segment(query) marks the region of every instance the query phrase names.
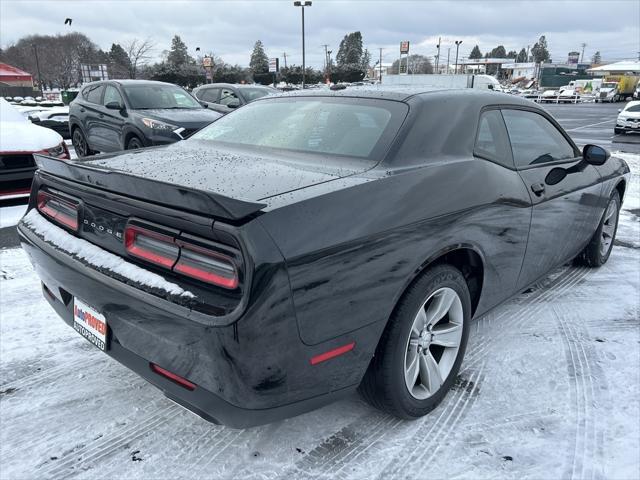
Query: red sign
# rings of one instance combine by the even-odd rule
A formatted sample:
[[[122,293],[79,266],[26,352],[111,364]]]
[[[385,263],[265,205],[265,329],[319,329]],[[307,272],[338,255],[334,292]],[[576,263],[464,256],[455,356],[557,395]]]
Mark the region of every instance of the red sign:
[[[410,42],[408,41],[402,41],[400,44],[400,53],[403,54],[408,54],[409,52],[409,46]]]

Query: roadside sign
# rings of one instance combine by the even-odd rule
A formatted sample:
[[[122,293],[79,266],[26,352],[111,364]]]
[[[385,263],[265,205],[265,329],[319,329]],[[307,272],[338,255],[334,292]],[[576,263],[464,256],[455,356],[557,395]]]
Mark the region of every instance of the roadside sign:
[[[409,48],[410,42],[408,41],[402,41],[400,44],[400,53],[403,54],[408,54],[409,52]]]
[[[277,73],[279,70],[279,58],[270,58],[269,61],[269,73]]]
[[[203,67],[208,68],[214,67],[213,66],[213,58],[209,56],[205,56],[203,59],[203,64],[202,62]]]

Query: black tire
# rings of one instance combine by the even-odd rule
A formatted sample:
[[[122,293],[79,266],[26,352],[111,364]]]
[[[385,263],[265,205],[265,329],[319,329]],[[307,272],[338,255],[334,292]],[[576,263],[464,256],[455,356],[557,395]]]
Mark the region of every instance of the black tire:
[[[599,267],[606,263],[613,247],[618,224],[619,214],[621,204],[620,195],[616,189],[611,197],[599,224],[597,229],[589,243],[581,253],[576,258],[576,263],[594,268]],[[612,233],[611,239],[609,245],[605,246],[605,239],[603,235],[603,230],[610,226],[612,220],[614,221],[613,228],[609,228]],[[607,218],[607,214],[612,203],[614,204],[615,211],[612,217]]]
[[[134,136],[128,140],[127,145],[127,150],[139,149],[144,147],[143,143],[142,142],[138,137]]]
[[[72,144],[78,158],[82,158],[88,156],[93,155],[97,152],[91,150],[81,129],[82,128],[77,127],[73,130],[72,139]]]
[[[467,285],[463,276],[457,269],[448,265],[439,265],[425,271],[406,291],[396,307],[382,335],[373,358],[359,388],[361,395],[374,407],[404,419],[414,419],[423,416],[435,408],[443,399],[455,381],[465,352],[469,331],[471,312],[471,301]],[[453,289],[461,301],[463,314],[462,336],[456,358],[450,371],[435,394],[420,401],[410,393],[405,381],[405,358],[409,336],[416,314],[432,294],[445,287]]]
[[[614,128],[614,134],[619,135],[617,134],[622,134],[624,133],[624,129]]]

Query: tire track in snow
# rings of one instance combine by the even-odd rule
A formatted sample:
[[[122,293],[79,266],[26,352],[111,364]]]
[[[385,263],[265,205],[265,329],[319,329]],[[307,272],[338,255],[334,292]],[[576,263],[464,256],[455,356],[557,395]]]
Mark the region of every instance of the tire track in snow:
[[[386,466],[376,477],[380,479],[393,478],[398,477],[400,472],[406,472],[406,466],[410,463],[414,465],[418,462],[438,444],[445,443],[447,438],[458,424],[466,415],[477,398],[477,389],[484,377],[484,363],[478,371],[470,375],[469,380],[473,388],[468,392],[463,387],[454,402],[449,402],[436,421],[432,424],[428,424],[428,416],[412,436],[412,441],[408,442],[413,448],[405,451],[390,462]]]
[[[561,336],[567,362],[568,375],[571,387],[570,394],[575,416],[574,454],[566,466],[563,478],[587,479],[603,478],[604,474],[600,467],[603,456],[603,440],[604,434],[595,410],[596,398],[596,389],[594,385],[595,372],[601,369],[592,359],[598,356],[593,346],[588,345],[589,353],[585,347],[585,342],[588,338],[587,331],[581,319],[577,318],[565,307],[554,307],[554,314],[558,324],[558,330]],[[600,373],[597,380],[606,381]]]
[[[156,409],[122,430],[116,432],[112,435],[93,440],[79,448],[73,450],[57,461],[48,468],[38,474],[44,477],[51,478],[70,477],[86,470],[82,467],[92,466],[97,461],[137,439],[143,436],[163,423],[167,421],[168,416],[179,410],[178,406],[172,404],[164,408]]]

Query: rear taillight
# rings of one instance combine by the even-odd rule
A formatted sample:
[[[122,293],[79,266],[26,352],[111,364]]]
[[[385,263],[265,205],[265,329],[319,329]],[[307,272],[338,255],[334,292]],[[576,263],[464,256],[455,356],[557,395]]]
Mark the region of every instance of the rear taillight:
[[[168,269],[171,269],[178,259],[179,253],[179,246],[175,245],[173,237],[156,232],[133,225],[129,225],[125,230],[124,235],[125,249],[131,255],[145,260]]]
[[[238,285],[238,275],[234,264],[228,257],[201,247],[181,242],[180,257],[177,264],[173,268],[174,271],[193,278],[229,289],[235,289]]]
[[[178,239],[173,236],[152,230],[130,223],[125,229],[124,234],[125,249],[129,255],[142,259],[150,263],[173,271],[179,274],[207,283],[228,289],[236,289],[239,284],[239,276],[236,264],[232,258],[218,251]]]
[[[48,192],[40,190],[37,195],[37,207],[38,211],[50,219],[74,231],[78,231],[78,204]]]

